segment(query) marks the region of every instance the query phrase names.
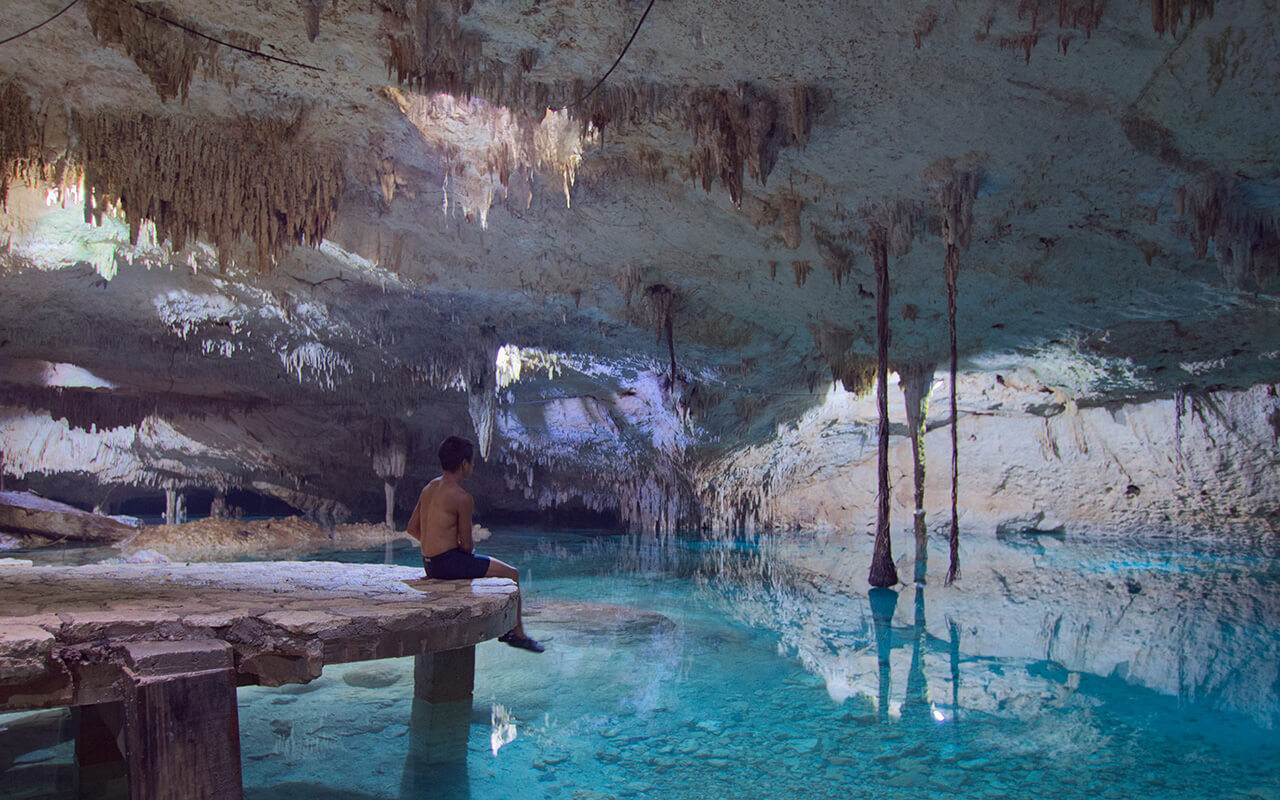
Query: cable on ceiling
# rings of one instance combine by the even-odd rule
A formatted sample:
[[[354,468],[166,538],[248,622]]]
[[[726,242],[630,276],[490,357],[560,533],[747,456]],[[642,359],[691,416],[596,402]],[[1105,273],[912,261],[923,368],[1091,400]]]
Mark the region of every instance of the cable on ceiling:
[[[44,26],[53,21],[65,13],[78,3],[80,0],[71,0],[71,2],[55,14],[41,22],[17,34],[8,37],[0,41],[0,45],[6,44],[24,36]]]
[[[636,38],[654,4],[655,0],[651,0],[647,6],[630,38],[612,65],[584,95],[571,103],[565,106],[566,110],[581,104],[599,88],[619,64]]]

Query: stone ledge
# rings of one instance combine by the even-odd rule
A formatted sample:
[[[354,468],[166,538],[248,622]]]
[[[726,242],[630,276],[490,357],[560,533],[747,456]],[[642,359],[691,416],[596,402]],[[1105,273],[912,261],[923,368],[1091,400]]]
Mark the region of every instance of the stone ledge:
[[[422,654],[470,646],[508,631],[515,623],[517,588],[509,580],[437,581],[424,579],[418,568],[312,562],[261,562],[178,565],[100,565],[80,567],[7,567],[0,576],[0,711],[120,700],[121,672],[143,663],[160,666],[180,654],[207,650],[211,659],[225,644],[231,647],[239,684],[304,683],[318,676],[324,664]]]

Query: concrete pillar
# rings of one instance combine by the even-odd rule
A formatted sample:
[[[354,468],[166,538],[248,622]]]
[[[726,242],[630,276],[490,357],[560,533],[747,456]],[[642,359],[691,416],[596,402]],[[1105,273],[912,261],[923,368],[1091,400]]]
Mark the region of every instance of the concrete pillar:
[[[473,692],[475,664],[475,647],[471,646],[453,650],[443,651],[417,656],[415,660],[415,697],[430,703],[444,703],[470,700]]]

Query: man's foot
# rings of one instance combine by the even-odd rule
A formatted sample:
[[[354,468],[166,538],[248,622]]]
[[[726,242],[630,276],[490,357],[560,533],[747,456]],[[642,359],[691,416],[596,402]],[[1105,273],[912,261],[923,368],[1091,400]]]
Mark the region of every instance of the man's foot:
[[[537,653],[541,653],[545,651],[544,646],[531,638],[519,635],[509,631],[507,634],[500,636],[498,640],[514,648],[524,649]]]

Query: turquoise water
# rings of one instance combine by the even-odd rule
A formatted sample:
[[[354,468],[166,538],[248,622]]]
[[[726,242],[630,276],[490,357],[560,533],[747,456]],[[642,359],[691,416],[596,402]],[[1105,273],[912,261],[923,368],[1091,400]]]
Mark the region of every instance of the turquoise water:
[[[430,706],[412,700],[413,659],[333,666],[309,686],[239,690],[244,782],[248,798],[697,798],[916,798],[925,793],[977,798],[1280,798],[1280,615],[1275,598],[1280,568],[1276,552],[1157,544],[1074,547],[1068,542],[994,543],[969,549],[962,587],[867,593],[864,560],[830,578],[782,562],[789,542],[725,543],[677,540],[660,545],[617,535],[500,529],[479,548],[522,568],[528,632],[548,640],[548,652],[537,656],[490,642],[478,646],[475,694],[471,704]],[[71,796],[20,790],[13,776],[69,760],[69,744],[54,744],[0,775],[0,797]],[[381,563],[382,550],[341,558]],[[0,770],[13,743],[0,731]],[[396,551],[396,563],[414,564],[414,551]],[[832,546],[832,558],[863,558]]]

